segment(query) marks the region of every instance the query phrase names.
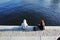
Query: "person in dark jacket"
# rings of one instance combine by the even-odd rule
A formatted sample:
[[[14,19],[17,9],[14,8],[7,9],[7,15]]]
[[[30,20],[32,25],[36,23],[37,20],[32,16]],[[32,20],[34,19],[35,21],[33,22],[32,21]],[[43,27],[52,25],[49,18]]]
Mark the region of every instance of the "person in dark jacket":
[[[43,30],[45,29],[45,24],[44,20],[41,20],[40,24],[39,24],[35,27],[33,29],[34,31]]]

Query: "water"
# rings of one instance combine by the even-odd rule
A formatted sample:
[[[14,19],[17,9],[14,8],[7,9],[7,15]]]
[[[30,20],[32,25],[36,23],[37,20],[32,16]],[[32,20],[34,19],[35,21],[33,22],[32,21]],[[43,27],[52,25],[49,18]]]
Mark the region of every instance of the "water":
[[[23,22],[22,21],[24,18],[27,19],[28,24],[31,25],[35,25],[39,24],[42,19],[44,19],[46,24],[46,25],[53,26],[60,26],[60,0],[8,0],[4,1],[0,0],[3,2],[0,2],[0,25],[19,25]]]

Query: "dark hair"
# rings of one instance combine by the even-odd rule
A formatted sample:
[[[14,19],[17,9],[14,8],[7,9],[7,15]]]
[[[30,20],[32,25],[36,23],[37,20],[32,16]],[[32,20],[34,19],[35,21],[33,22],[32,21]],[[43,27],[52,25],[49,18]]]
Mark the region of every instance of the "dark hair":
[[[56,40],[60,40],[60,36],[59,38]]]

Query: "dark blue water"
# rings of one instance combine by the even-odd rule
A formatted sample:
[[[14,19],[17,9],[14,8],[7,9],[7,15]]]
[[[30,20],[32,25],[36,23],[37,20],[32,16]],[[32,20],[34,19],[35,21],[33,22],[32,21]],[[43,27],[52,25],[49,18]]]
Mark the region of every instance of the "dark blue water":
[[[20,25],[22,21],[24,18],[27,19],[28,24],[31,25],[35,25],[39,24],[42,19],[44,19],[46,24],[46,25],[53,26],[60,26],[60,0],[1,0],[0,3],[0,25]]]

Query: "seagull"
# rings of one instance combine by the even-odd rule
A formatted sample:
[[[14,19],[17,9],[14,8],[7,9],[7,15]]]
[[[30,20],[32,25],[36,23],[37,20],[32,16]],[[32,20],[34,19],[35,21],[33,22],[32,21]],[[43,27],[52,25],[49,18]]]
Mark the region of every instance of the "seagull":
[[[22,24],[21,25],[23,29],[26,29],[28,26],[26,19],[24,19]]]

